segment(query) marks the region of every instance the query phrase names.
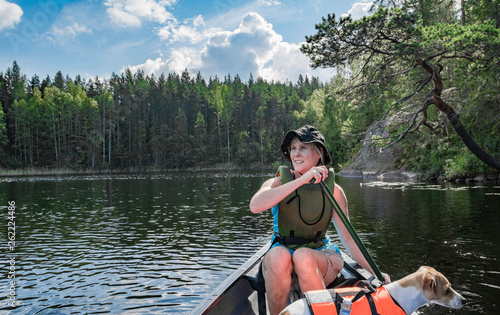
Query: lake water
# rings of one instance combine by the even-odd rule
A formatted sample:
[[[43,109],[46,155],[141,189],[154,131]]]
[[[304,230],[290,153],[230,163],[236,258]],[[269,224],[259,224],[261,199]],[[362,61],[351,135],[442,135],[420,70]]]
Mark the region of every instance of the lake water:
[[[1,265],[0,290],[0,314],[185,314],[190,312],[202,299],[269,239],[272,220],[270,213],[252,214],[248,209],[249,198],[272,173],[216,173],[173,172],[164,173],[125,175],[18,178],[0,178],[0,208],[2,212],[0,240]],[[382,271],[397,279],[418,269],[420,265],[433,266],[447,276],[457,290],[470,301],[462,310],[451,310],[438,306],[421,307],[418,314],[498,314],[500,310],[500,186],[472,186],[444,184],[383,182],[346,178],[337,178],[348,196],[351,222]],[[15,222],[15,247],[8,248],[9,229]],[[15,218],[9,215],[9,203],[14,206]],[[9,276],[15,275],[15,286],[11,288]],[[337,240],[332,230],[332,239]]]

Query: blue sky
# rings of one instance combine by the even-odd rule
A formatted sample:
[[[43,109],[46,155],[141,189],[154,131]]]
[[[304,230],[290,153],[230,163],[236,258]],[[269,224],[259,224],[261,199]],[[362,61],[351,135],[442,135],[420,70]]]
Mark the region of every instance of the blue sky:
[[[251,72],[255,79],[259,76],[267,80],[296,82],[299,74],[317,76],[324,82],[328,81],[334,73],[333,69],[310,69],[308,58],[299,52],[299,48],[307,36],[315,33],[314,25],[330,12],[338,17],[344,14],[351,14],[354,19],[365,15],[372,2],[365,0],[208,0],[204,1],[186,0],[82,0],[78,1],[56,0],[41,1],[15,0],[0,0],[0,72],[5,72],[15,59],[24,73],[30,79],[35,73],[42,79],[48,75],[52,77],[59,71],[73,78],[80,74],[84,79],[95,78],[109,78],[113,72],[121,74],[128,66],[133,71],[140,69],[157,77],[162,73],[181,72],[186,68],[194,76],[199,70],[204,78],[238,74],[243,80],[247,80]]]

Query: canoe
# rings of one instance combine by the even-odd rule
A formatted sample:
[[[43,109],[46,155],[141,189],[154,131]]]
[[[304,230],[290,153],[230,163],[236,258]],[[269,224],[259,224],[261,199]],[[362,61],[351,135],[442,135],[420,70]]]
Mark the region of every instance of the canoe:
[[[270,247],[269,242],[259,250],[211,292],[204,299],[190,314],[193,315],[226,315],[259,314],[259,299],[261,308],[260,315],[266,314],[264,310],[265,304],[261,302],[264,299],[262,290],[258,290],[259,286],[257,277],[259,270],[261,260]],[[350,286],[358,280],[366,280],[370,282],[372,286],[377,287],[383,285],[379,280],[363,268],[347,254],[342,253],[344,260],[344,265],[340,276],[327,288]]]

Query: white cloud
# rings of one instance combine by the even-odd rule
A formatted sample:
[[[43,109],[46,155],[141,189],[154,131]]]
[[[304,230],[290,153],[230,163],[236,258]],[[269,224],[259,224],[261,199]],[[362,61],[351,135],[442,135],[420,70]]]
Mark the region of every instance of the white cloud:
[[[199,70],[203,68],[202,63],[199,52],[197,49],[190,48],[186,47],[181,48],[173,51],[170,59],[168,63],[168,70],[173,71],[180,74],[185,68],[192,70]]]
[[[216,76],[222,77],[228,74],[233,76],[237,74],[243,79],[247,78],[251,72],[255,78],[259,76],[267,80],[284,81],[296,81],[299,75],[320,76],[320,80],[327,80],[331,77],[332,70],[312,70],[309,66],[309,59],[300,52],[300,44],[284,42],[281,35],[277,34],[273,29],[273,25],[267,22],[263,17],[256,13],[250,12],[244,16],[238,27],[232,31],[215,31],[201,41],[198,45],[177,47],[170,50],[168,59],[156,58],[155,60],[149,59],[143,64],[128,67],[134,72],[140,69],[149,74],[153,73],[157,75],[174,71],[180,73],[187,68],[190,73],[201,72],[204,77]],[[174,38],[179,30],[168,29],[168,38]],[[189,36],[184,36],[185,40],[192,42]],[[194,20],[191,25],[195,25]]]
[[[163,39],[168,39],[170,43],[177,42],[188,41],[193,44],[196,44],[211,37],[217,33],[223,31],[219,28],[207,28],[203,16],[199,15],[192,19],[186,19],[181,25],[179,22],[175,21],[170,22],[167,26],[163,27],[158,31],[158,35]]]
[[[136,16],[132,14],[115,7],[111,7],[106,10],[112,22],[122,27],[140,27],[141,25],[141,20]]]
[[[162,58],[156,58],[155,60],[149,59],[144,63],[142,64],[125,67],[121,69],[122,73],[128,67],[132,73],[142,69],[146,74],[154,74],[158,77],[162,73],[169,73],[174,72],[179,74],[183,72],[186,68],[190,70],[201,69],[201,63],[199,50],[187,47],[183,47],[172,51],[171,50],[170,58],[166,60],[162,60]]]
[[[204,72],[215,73],[222,75],[229,73],[233,74],[246,75],[251,72],[255,75],[260,75],[260,71],[271,61],[275,53],[278,49],[282,41],[282,37],[273,30],[271,24],[264,20],[264,18],[256,13],[250,12],[242,20],[238,28],[231,32],[224,33],[210,39],[203,50],[201,56]]]
[[[356,20],[360,19],[364,16],[367,16],[371,14],[367,11],[369,11],[373,5],[374,4],[371,0],[370,2],[359,2],[354,4],[351,8],[346,14],[342,14],[341,17],[346,17],[344,16],[351,15],[352,20]]]
[[[134,66],[129,66],[122,69],[121,70],[123,73],[127,67],[128,68],[130,69],[132,73],[134,73],[138,70],[143,70],[143,71],[148,74],[165,72],[162,70],[165,69],[167,65],[164,61],[163,63],[160,57],[155,60],[149,59],[143,64],[138,65]]]
[[[5,0],[0,0],[0,31],[4,29],[14,28],[21,20],[23,13],[22,8],[18,5],[14,3],[9,2]]]
[[[273,0],[258,0],[257,3],[258,5],[271,6],[279,6],[283,4],[279,1]]]
[[[300,74],[304,75],[308,74],[311,75],[311,69],[308,68],[309,58],[300,52],[300,45],[284,42],[282,42],[277,48],[268,64],[261,68],[259,72],[259,75],[264,78],[271,78],[280,81],[287,81],[285,80],[293,81],[297,80]]]
[[[72,24],[74,25],[70,25],[63,28],[59,28],[55,26],[52,27],[52,34],[57,37],[64,36],[75,37],[79,34],[84,33],[88,34],[92,34],[92,30],[84,26],[80,25],[76,22]]]
[[[166,10],[165,6],[171,6],[176,3],[176,0],[168,1],[142,0],[106,0],[103,4],[107,7],[106,11],[112,22],[121,27],[140,27],[143,19],[160,23],[164,23],[169,20],[175,20],[174,16]]]

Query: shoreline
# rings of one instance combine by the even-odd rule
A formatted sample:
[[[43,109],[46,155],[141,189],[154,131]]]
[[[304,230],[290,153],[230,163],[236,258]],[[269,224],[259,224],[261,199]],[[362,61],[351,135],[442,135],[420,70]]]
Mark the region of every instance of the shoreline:
[[[110,169],[94,170],[89,169],[85,170],[78,170],[66,168],[55,169],[41,168],[7,169],[0,169],[0,178],[15,177],[23,178],[41,176],[71,176],[94,175],[109,175],[150,173],[173,172],[206,171],[241,171],[245,170],[258,171],[273,171],[278,167],[274,165],[265,165],[261,167],[242,167],[234,165],[220,164],[212,167],[193,168],[179,169],[181,168],[169,169],[159,169],[155,168],[147,169],[128,169],[114,170]],[[383,171],[354,170],[349,168],[345,168],[335,173],[341,177],[352,178],[361,178],[383,180],[400,180],[412,182],[424,181],[429,182],[449,182],[470,184],[475,183],[483,184],[494,183],[500,183],[500,174],[478,174],[473,177],[459,178],[447,178],[443,175],[427,177],[421,173],[403,170]]]
[[[437,182],[442,183],[446,182],[470,184],[475,183],[483,184],[492,183],[500,183],[500,174],[485,174],[483,173],[472,176],[462,178],[447,178],[443,175],[433,176],[426,176],[422,173],[403,170],[385,171],[373,171],[361,170],[343,169],[337,174],[342,177],[361,178],[384,180],[395,180],[418,181]]]
[[[147,173],[176,172],[203,171],[236,171],[249,170],[260,171],[273,170],[273,166],[269,166],[269,165],[258,168],[245,168],[233,165],[215,165],[212,167],[190,168],[183,169],[179,168],[169,169],[159,169],[155,168],[147,169],[103,169],[99,170],[83,169],[78,170],[66,168],[53,169],[45,168],[6,169],[0,169],[0,178],[11,177],[24,177],[47,176],[63,176],[96,175],[134,174]]]

